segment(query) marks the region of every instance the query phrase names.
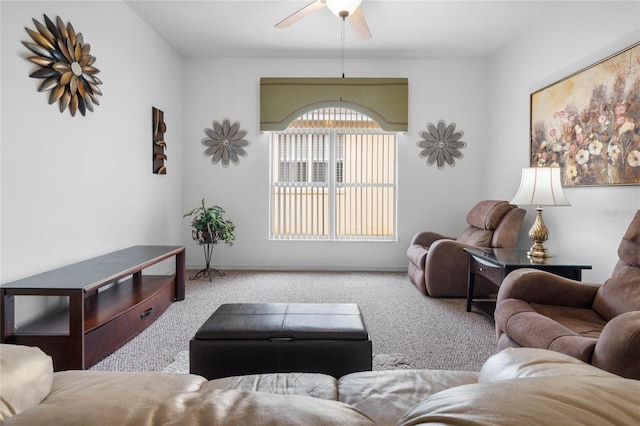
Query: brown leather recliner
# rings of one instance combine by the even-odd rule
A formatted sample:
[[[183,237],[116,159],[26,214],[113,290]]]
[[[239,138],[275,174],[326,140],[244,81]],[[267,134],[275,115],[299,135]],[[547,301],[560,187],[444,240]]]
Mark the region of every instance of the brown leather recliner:
[[[469,226],[457,237],[450,237],[434,232],[420,232],[415,235],[407,251],[409,260],[408,273],[412,281],[423,294],[433,297],[467,297],[468,255],[463,249],[469,246],[499,248],[510,248],[515,246],[526,210],[500,200],[484,200],[475,205],[468,214],[466,219]],[[474,296],[497,293],[496,285],[481,277],[476,280]]]
[[[640,209],[635,215],[618,248],[619,259],[610,278],[600,286],[567,279],[542,271],[531,269],[520,269],[508,274],[499,290],[495,317],[499,351],[507,347],[527,347],[548,349],[567,354],[607,371],[629,378],[640,379]]]

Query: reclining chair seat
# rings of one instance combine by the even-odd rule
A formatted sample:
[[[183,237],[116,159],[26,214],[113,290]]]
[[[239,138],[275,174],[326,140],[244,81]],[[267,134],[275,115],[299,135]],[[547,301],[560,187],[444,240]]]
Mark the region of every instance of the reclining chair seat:
[[[505,201],[495,200],[486,200],[478,203],[471,209],[466,218],[468,226],[456,238],[429,231],[420,232],[415,235],[407,251],[407,256],[409,260],[408,271],[411,280],[423,294],[433,297],[466,297],[468,274],[468,254],[462,250],[467,247],[513,248],[516,244],[525,211]],[[475,285],[475,295],[484,295],[497,292],[496,286],[480,276]]]
[[[516,299],[507,299],[500,310],[500,321],[504,321],[506,332],[512,341],[519,344],[513,346],[523,346],[548,349],[567,354],[583,361],[589,363],[597,341],[605,325],[606,321],[591,309],[546,305],[531,303]]]

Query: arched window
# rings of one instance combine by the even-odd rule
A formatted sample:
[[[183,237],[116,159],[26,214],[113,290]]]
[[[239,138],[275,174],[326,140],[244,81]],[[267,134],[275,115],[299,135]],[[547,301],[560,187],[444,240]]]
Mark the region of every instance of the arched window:
[[[286,131],[272,132],[270,137],[271,167],[271,239],[361,240],[396,240],[395,212],[396,202],[396,133],[381,130],[375,121],[359,112],[343,108],[332,107],[315,110],[304,114],[292,121]]]

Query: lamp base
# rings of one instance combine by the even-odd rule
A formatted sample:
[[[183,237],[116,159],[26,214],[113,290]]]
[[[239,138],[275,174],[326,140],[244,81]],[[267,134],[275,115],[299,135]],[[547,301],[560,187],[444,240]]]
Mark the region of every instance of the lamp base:
[[[547,249],[541,242],[537,241],[536,240],[526,255],[530,257],[530,258],[543,259],[549,258],[553,256],[553,255],[549,253]]]
[[[552,256],[544,246],[543,243],[548,239],[549,233],[544,222],[542,215],[543,208],[539,205],[536,209],[537,213],[536,218],[529,232],[529,236],[534,243],[527,253],[529,257],[535,260],[544,260]]]

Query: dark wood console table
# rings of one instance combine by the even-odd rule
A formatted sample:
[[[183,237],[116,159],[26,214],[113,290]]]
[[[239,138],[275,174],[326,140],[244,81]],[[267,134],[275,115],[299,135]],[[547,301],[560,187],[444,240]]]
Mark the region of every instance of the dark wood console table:
[[[0,330],[0,342],[37,346],[53,358],[55,371],[88,368],[112,352],[145,328],[161,315],[174,300],[183,300],[185,296],[185,249],[181,246],[135,246],[5,284],[0,286],[0,316],[2,323]],[[68,306],[32,323],[15,328],[15,296],[30,296],[62,296],[68,298]],[[142,275],[143,269],[175,256],[176,275]]]
[[[561,256],[554,256],[546,259],[544,263],[534,262],[527,255],[528,249],[494,249],[464,248],[469,255],[469,268],[466,311],[470,313],[472,305],[482,312],[492,317],[495,306],[495,299],[484,297],[474,298],[475,279],[477,275],[487,279],[499,287],[508,273],[521,268],[533,268],[547,271],[566,278],[581,281],[582,269],[592,269],[592,266]]]

